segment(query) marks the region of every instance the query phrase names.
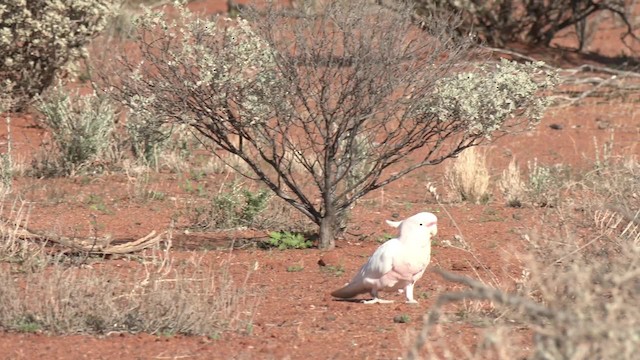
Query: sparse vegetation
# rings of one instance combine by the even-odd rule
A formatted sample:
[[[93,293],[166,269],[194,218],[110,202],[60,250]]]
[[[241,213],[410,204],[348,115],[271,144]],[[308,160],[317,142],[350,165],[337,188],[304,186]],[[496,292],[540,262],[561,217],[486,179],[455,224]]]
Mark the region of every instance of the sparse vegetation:
[[[544,215],[540,223],[545,224],[542,234],[525,237],[528,254],[524,256],[522,276],[517,281],[517,293],[509,293],[467,277],[440,271],[445,279],[464,285],[469,290],[440,294],[415,345],[410,350],[409,359],[418,358],[418,351],[433,332],[441,315],[441,307],[447,304],[465,301],[489,302],[500,311],[502,320],[496,322],[490,313],[475,311],[474,315],[485,317],[495,325],[485,336],[494,346],[458,349],[472,358],[506,358],[525,357],[535,359],[584,359],[596,357],[603,359],[633,359],[640,342],[638,334],[640,314],[637,304],[640,300],[639,274],[640,228],[638,221],[640,198],[622,195],[640,193],[640,165],[632,160],[610,165],[604,173],[596,171],[587,172],[579,185],[571,188],[571,201],[556,200],[556,210],[561,216],[556,218]],[[533,334],[533,347],[525,352],[518,340],[503,335],[512,330],[512,323],[527,327]],[[428,344],[432,351],[443,344]],[[549,174],[545,171],[534,173],[540,176]],[[577,207],[585,211],[576,212]]]
[[[302,265],[296,264],[298,265],[292,265],[287,267],[287,272],[299,272],[304,270],[304,267]]]
[[[561,32],[563,45],[576,36],[578,49],[588,47],[596,22],[611,24],[623,33],[635,26],[632,2],[602,1],[417,1],[417,10],[395,0],[304,0],[292,9],[264,5],[257,10],[227,1],[232,13],[217,15],[190,12],[165,0],[126,0],[118,15],[105,25],[115,8],[108,0],[15,0],[0,4],[0,113],[7,127],[0,130],[0,333],[0,352],[17,358],[41,356],[50,343],[37,334],[98,334],[97,347],[110,332],[149,333],[157,336],[123,337],[121,346],[106,351],[115,357],[189,357],[188,353],[168,353],[170,345],[196,341],[202,356],[340,357],[346,348],[352,357],[456,359],[635,359],[640,342],[640,169],[632,136],[637,131],[637,72],[620,69],[638,61],[626,53],[605,55],[613,68],[598,67],[599,54],[589,54],[590,64],[560,71],[564,85],[552,93],[559,113],[546,118],[554,123],[518,139],[491,157],[492,167],[508,156],[513,160],[502,173],[491,173],[478,146],[508,132],[535,127],[549,101],[545,98],[556,81],[551,65],[521,62],[541,54],[476,47],[477,40],[496,46],[513,41],[544,45]],[[435,198],[442,233],[432,241],[430,278],[440,273],[446,280],[419,282],[415,289],[421,307],[398,304],[357,318],[359,303],[327,303],[326,288],[342,284],[371,254],[370,250],[394,236],[382,220],[432,207]],[[544,130],[573,139],[575,148],[525,149]],[[151,227],[160,232],[133,242],[160,239],[126,254],[115,251],[137,231]],[[169,341],[155,354],[133,352],[129,342]],[[435,186],[449,186],[465,204],[441,204]],[[594,135],[595,161],[584,168],[574,158],[592,151],[582,134]],[[264,335],[290,341],[284,346],[256,346]],[[493,178],[507,205],[488,201]],[[505,51],[520,63],[493,60],[486,51]],[[419,339],[405,346],[395,340],[397,330]],[[300,249],[333,247],[333,239],[342,239],[335,254]],[[437,7],[420,30],[420,17],[430,5]],[[99,43],[85,51],[84,46],[106,26]],[[66,241],[89,232],[88,241],[77,246]],[[608,101],[593,105],[581,99],[599,95]],[[425,310],[430,311],[419,335],[414,331]],[[139,18],[141,2],[154,7]],[[622,150],[614,148],[614,134],[621,137]],[[391,342],[365,341],[382,334]],[[431,196],[419,193],[426,181]],[[574,106],[566,114],[559,108],[568,103]],[[8,349],[16,336],[18,350]],[[456,8],[456,17],[441,11]]]
[[[304,235],[297,233],[293,233],[286,231],[280,232],[271,232],[269,235],[268,245],[277,248],[281,250],[290,249],[304,249],[309,248],[313,245],[312,241],[305,239]]]
[[[112,136],[115,129],[116,112],[109,99],[104,96],[94,94],[84,95],[74,94],[70,95],[58,87],[38,102],[37,108],[42,114],[42,122],[44,126],[50,133],[53,144],[51,149],[47,149],[41,154],[42,158],[34,164],[32,172],[34,176],[47,176],[70,175],[75,174],[87,168],[99,169],[98,163],[102,163],[107,150],[112,143]]]
[[[140,58],[122,55],[114,58],[100,76],[104,88],[112,97],[135,111],[150,112],[160,119],[191,127],[203,140],[241,158],[250,169],[242,175],[263,182],[268,188],[319,226],[319,248],[333,249],[336,237],[344,230],[344,218],[355,201],[421,167],[435,165],[494,136],[513,129],[536,125],[547,103],[541,91],[553,86],[553,73],[539,64],[519,64],[506,61],[473,67],[466,61],[473,52],[471,38],[453,36],[450,18],[434,18],[427,25],[428,36],[408,37],[408,33],[417,30],[411,19],[412,9],[393,12],[364,0],[348,1],[329,1],[318,14],[297,13],[295,17],[273,4],[259,11],[247,10],[240,19],[204,19],[179,6],[177,19],[170,19],[158,12],[148,12],[137,21],[135,40]],[[406,165],[401,161],[423,147],[430,150],[420,161]],[[401,166],[393,172],[384,171],[393,165]],[[450,139],[453,146],[441,146]]]
[[[131,273],[114,275],[108,268],[79,269],[54,261],[47,267],[37,271],[29,271],[17,277],[30,286],[22,287],[12,271],[3,271],[0,275],[0,329],[13,330],[24,332],[43,331],[54,334],[85,333],[104,334],[111,331],[144,332],[155,334],[172,334],[205,335],[231,330],[243,330],[251,321],[253,291],[245,284],[235,284],[224,268],[216,268],[202,263],[202,258],[195,255],[187,262],[176,263],[167,251],[145,260],[141,266],[136,266]]]
[[[203,229],[228,229],[258,225],[259,216],[267,207],[271,197],[271,193],[265,189],[254,192],[242,187],[240,183],[234,183],[230,185],[221,187],[220,192],[214,195],[202,205],[196,204],[193,210],[193,217],[191,221],[194,228]],[[199,192],[204,196],[205,192],[202,188]]]
[[[411,322],[411,319],[409,315],[405,314],[400,314],[402,315],[398,315],[394,316],[393,321],[396,323],[407,323]]]
[[[553,207],[557,205],[560,199],[564,184],[570,179],[569,169],[559,164],[552,166],[542,165],[538,163],[537,159],[528,164],[529,168],[529,175],[527,187],[527,194],[529,199],[532,204],[542,207]]]
[[[346,271],[343,265],[330,265],[326,266],[323,266],[319,269],[324,272],[332,275],[338,277],[342,276],[345,272]]]
[[[157,167],[159,160],[159,155],[170,138],[172,134],[172,130],[170,125],[164,124],[156,119],[151,115],[147,113],[133,113],[128,116],[126,125],[125,126],[128,134],[132,152],[136,158],[143,161],[143,163],[151,167]]]

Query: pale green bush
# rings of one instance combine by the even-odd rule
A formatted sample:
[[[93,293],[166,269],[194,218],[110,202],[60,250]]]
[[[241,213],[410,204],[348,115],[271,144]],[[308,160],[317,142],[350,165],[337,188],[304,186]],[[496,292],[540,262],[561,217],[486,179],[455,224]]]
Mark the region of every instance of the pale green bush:
[[[131,150],[136,158],[143,161],[147,165],[152,166],[156,166],[158,162],[160,153],[164,148],[167,142],[170,138],[172,134],[172,126],[160,121],[151,114],[145,112],[141,113],[133,113],[128,116],[125,126],[129,139]]]
[[[226,187],[216,194],[211,195],[209,199],[203,204],[198,205],[194,207],[191,221],[193,227],[200,230],[221,229],[231,229],[243,227],[257,226],[261,214],[265,211],[271,199],[270,192],[264,189],[253,192],[241,186],[241,183],[234,183]]]
[[[535,205],[542,207],[555,207],[559,202],[562,191],[570,178],[569,168],[560,164],[551,166],[538,163],[537,158],[533,162],[528,162],[529,173],[528,182],[526,186],[526,192],[530,202]]]
[[[75,93],[70,95],[60,88],[56,88],[45,97],[39,100],[36,106],[43,116],[42,121],[45,127],[50,131],[55,153],[48,153],[47,163],[41,163],[42,167],[36,171],[43,175],[67,175],[72,174],[90,165],[92,161],[102,160],[101,157],[110,146],[115,125],[116,112],[109,99],[95,94],[81,95]]]
[[[59,72],[72,62],[86,55],[84,47],[103,29],[118,0],[13,0],[0,3],[0,80],[11,93],[3,96],[15,99],[14,106],[22,107],[35,96],[54,83]]]

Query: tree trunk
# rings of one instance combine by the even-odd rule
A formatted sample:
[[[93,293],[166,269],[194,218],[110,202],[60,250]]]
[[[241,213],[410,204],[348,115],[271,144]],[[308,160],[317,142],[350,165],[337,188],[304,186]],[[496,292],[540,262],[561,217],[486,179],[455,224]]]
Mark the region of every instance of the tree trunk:
[[[320,220],[319,241],[318,246],[320,250],[332,250],[335,246],[335,239],[337,226],[336,221],[336,217],[333,211],[327,211],[324,217]]]

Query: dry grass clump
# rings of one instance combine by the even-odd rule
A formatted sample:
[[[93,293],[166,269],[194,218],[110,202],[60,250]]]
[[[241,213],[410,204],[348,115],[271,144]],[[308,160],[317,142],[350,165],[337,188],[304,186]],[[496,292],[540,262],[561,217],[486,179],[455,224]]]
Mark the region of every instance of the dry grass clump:
[[[498,182],[498,185],[505,198],[507,204],[512,207],[521,207],[526,198],[527,186],[521,177],[520,169],[515,159],[512,159],[506,169],[502,173],[501,177]]]
[[[114,268],[96,264],[93,269],[62,266],[58,264],[37,272],[31,272],[20,275],[7,271],[0,273],[0,285],[4,291],[0,295],[0,328],[21,331],[45,331],[57,334],[79,333],[97,333],[102,334],[115,331],[136,332],[146,332],[152,334],[186,334],[215,336],[226,330],[244,330],[251,321],[255,304],[252,291],[243,290],[245,284],[236,284],[225,269],[206,263],[202,256],[193,256],[184,262],[169,258],[146,261],[140,266],[134,266],[132,271],[114,275]]]
[[[429,358],[558,359],[634,359],[640,346],[640,222],[640,166],[635,159],[610,164],[607,168],[585,174],[580,184],[572,188],[572,193],[552,211],[543,216],[539,235],[524,236],[528,250],[522,257],[523,271],[514,292],[506,292],[467,277],[441,272],[444,278],[462,285],[463,290],[440,295],[425,321],[424,327],[409,351],[409,359],[419,358],[424,346],[429,352]],[[474,318],[484,318],[490,326],[480,331],[482,340],[474,344],[439,343],[432,338],[441,331],[440,319],[446,304],[477,300],[495,305],[496,312],[489,314],[474,314]],[[532,336],[511,336],[524,332]]]
[[[192,255],[186,259],[177,259],[171,255],[169,241],[163,250],[158,248],[139,258],[140,262],[127,262],[121,267],[115,267],[81,254],[80,261],[74,261],[73,256],[57,253],[52,249],[17,239],[10,231],[2,234],[0,245],[0,290],[0,329],[27,332],[43,331],[58,334],[80,333],[139,332],[168,335],[175,334],[203,335],[218,337],[222,331],[250,330],[253,313],[256,305],[255,292],[247,283],[249,274],[238,283],[230,276],[228,265],[213,263],[207,260],[206,254]],[[21,214],[19,209],[11,214]]]
[[[462,201],[469,201],[475,203],[486,203],[489,199],[489,192],[488,192],[490,177],[486,162],[486,153],[480,153],[474,148],[468,148],[461,153],[459,157],[454,160],[452,165],[447,170],[446,175],[451,187],[456,193]]]

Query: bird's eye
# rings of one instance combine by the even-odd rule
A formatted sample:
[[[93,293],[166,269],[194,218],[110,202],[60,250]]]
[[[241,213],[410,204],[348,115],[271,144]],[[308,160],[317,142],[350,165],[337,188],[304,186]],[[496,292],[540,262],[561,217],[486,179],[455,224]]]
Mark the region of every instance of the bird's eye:
[[[420,223],[419,226],[422,226],[424,224]]]

